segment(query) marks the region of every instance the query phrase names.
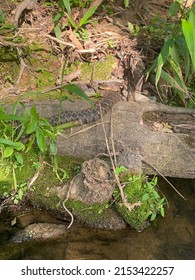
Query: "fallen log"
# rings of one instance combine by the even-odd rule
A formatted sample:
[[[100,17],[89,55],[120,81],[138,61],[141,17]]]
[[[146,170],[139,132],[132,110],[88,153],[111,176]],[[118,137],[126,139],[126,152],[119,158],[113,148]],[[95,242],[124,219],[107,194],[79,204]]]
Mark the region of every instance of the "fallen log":
[[[123,165],[135,172],[142,170],[147,174],[160,174],[165,176],[185,178],[195,178],[195,110],[177,107],[172,107],[151,101],[143,102],[132,102],[119,102],[113,108],[112,112],[109,112],[103,119],[91,124],[73,128],[60,135],[58,139],[58,150],[59,154],[83,157],[85,159],[89,159],[100,154],[108,154],[105,138],[105,133],[108,140],[111,151],[116,154],[118,165]],[[59,104],[55,102],[51,102],[46,104],[37,104],[38,109],[44,117],[50,117],[59,110]],[[80,110],[86,105],[81,101],[77,101],[73,104],[67,101],[62,105],[64,110]],[[105,132],[103,128],[102,121],[104,124]],[[112,148],[114,142],[114,150]]]

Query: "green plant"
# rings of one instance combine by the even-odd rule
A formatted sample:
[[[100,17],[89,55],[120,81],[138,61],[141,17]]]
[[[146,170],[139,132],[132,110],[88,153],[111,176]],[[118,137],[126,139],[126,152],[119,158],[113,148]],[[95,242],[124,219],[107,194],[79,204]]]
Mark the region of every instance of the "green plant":
[[[124,0],[124,5],[126,9],[129,5],[129,0]]]
[[[137,24],[133,24],[130,22],[128,22],[128,26],[129,32],[132,34],[130,35],[137,36],[140,31],[140,26]]]
[[[160,79],[164,80],[172,90],[172,94],[171,101],[176,99],[178,103],[178,96],[183,105],[187,107],[195,107],[195,96],[194,92],[195,88],[194,84],[195,80],[195,4],[192,5],[191,9],[186,8],[182,5],[182,1],[174,1],[169,10],[169,15],[173,17],[180,13],[180,17],[179,22],[175,22],[167,23],[166,28],[166,34],[165,42],[158,56],[152,65],[147,72],[147,79],[150,73],[155,73],[154,80],[160,96],[163,102],[164,101],[160,93],[159,82]]]
[[[121,199],[121,195],[118,189],[114,191],[113,195],[116,201],[115,203],[118,210],[129,225],[130,225],[134,228],[140,231],[147,225],[148,218],[150,218],[150,221],[154,221],[159,213],[164,218],[164,210],[165,198],[161,198],[157,190],[157,177],[153,177],[150,181],[146,176],[142,174],[137,175],[126,175],[121,178],[123,186],[124,201]],[[119,167],[114,171],[118,174],[122,176],[124,172],[128,170],[124,167]]]
[[[59,11],[53,19],[55,25],[54,27],[54,31],[57,38],[61,40],[61,31],[66,25],[66,23],[62,24],[60,24],[60,20],[65,16],[67,17],[69,23],[74,30],[76,34],[82,35],[83,32],[85,38],[86,36],[86,32],[84,28],[83,30],[83,26],[91,22],[90,18],[94,13],[96,10],[98,6],[95,6],[88,10],[80,20],[78,23],[75,21],[71,15],[71,2],[68,0],[59,0],[58,3],[59,7]]]
[[[24,167],[23,152],[28,153],[31,149],[35,141],[41,153],[45,153],[47,150],[47,139],[50,139],[51,143],[55,141],[56,137],[56,132],[54,128],[44,119],[40,117],[34,106],[29,110],[31,111],[26,111],[23,103],[16,103],[13,107],[13,111],[12,114],[8,114],[1,108],[0,115],[0,148],[2,161],[6,161],[3,163],[10,166],[12,170],[13,188],[15,192],[19,187],[17,182],[16,173],[16,169]],[[22,109],[19,109],[23,112],[18,116],[16,112],[19,105],[20,104]],[[22,188],[18,194],[18,198],[22,197]]]
[[[37,111],[35,106],[32,106],[30,110],[27,110],[24,104],[20,102],[16,102],[12,108],[12,113],[8,114],[4,108],[0,108],[0,156],[1,154],[0,163],[0,168],[2,175],[0,171],[0,183],[5,181],[5,177],[12,173],[12,184],[15,195],[14,196],[14,201],[17,202],[22,198],[26,188],[26,182],[19,184],[17,179],[16,172],[17,169],[25,168],[23,155],[29,152],[36,145],[38,149],[38,152],[44,155],[48,152],[52,160],[52,164],[53,170],[57,178],[61,181],[68,178],[68,175],[66,171],[58,166],[57,155],[57,135],[63,128],[67,128],[71,126],[71,124],[67,124],[54,127],[45,119],[40,117],[39,113]],[[93,105],[92,101],[88,97],[80,88],[75,85],[71,84],[62,86],[62,88],[74,93],[83,98],[92,105]],[[37,171],[40,167],[40,163],[33,163]]]

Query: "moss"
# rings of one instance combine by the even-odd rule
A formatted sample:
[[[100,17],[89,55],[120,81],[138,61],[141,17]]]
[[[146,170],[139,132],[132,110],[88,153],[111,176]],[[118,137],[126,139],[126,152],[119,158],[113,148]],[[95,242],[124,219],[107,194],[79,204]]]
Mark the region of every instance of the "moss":
[[[93,80],[105,80],[110,78],[111,74],[116,63],[116,58],[110,55],[107,55],[105,59],[97,63],[85,63],[87,62],[82,63],[81,68],[81,75],[80,80],[90,81],[92,77],[92,73],[93,75]],[[66,75],[74,72],[79,69],[80,62],[79,61],[75,61],[72,65],[64,70],[64,75]]]
[[[65,182],[71,179],[80,169],[80,165],[82,161],[81,159],[77,159],[66,156],[58,156],[57,158],[58,166],[64,170],[67,174],[67,178],[60,181],[57,177],[51,165],[45,165],[43,171],[33,185],[34,186],[28,194],[31,200],[34,205],[41,206],[47,209],[53,210],[57,210],[58,207],[60,207],[60,202],[65,199],[66,193],[66,188],[63,187]],[[46,161],[51,163],[49,158],[47,158]],[[63,191],[59,192],[58,187]],[[58,175],[61,175],[60,170]],[[60,192],[61,198],[59,195]]]
[[[73,215],[75,215],[80,222],[88,223],[89,224],[95,226],[101,226],[101,224],[103,224],[105,219],[109,219],[108,203],[97,203],[89,205],[84,203],[80,201],[70,200],[69,199],[66,203],[66,207],[72,211]]]
[[[5,198],[9,196],[12,188],[12,169],[10,163],[9,165],[9,161],[4,159],[3,161],[1,158],[0,163],[0,197]]]
[[[39,172],[40,174],[33,184],[28,193],[32,200],[35,205],[41,205],[46,208],[51,209],[55,209],[61,200],[61,198],[59,198],[58,191],[56,191],[56,187],[63,186],[65,181],[66,181],[75,175],[79,171],[82,160],[73,158],[66,156],[58,156],[57,158],[58,166],[64,170],[65,170],[68,176],[65,180],[60,181],[53,170],[53,166],[49,157],[45,157],[44,161],[50,163],[45,165],[43,170]],[[35,167],[40,163],[40,157],[36,150],[32,150],[27,153],[23,153],[24,165],[20,167],[16,168],[16,174],[18,189],[19,190],[21,185],[25,183],[29,183],[38,171]],[[11,165],[7,159],[5,165],[5,161],[1,163],[0,180],[0,197],[10,196],[13,191],[13,181]]]
[[[109,55],[103,60],[95,64],[93,63],[87,64],[89,63],[83,63],[81,67],[82,72],[81,77],[82,80],[91,80],[92,74],[93,72],[93,80],[105,80],[109,79],[113,70],[113,68],[116,62],[116,60],[113,56]]]
[[[9,47],[4,47],[0,48],[0,64],[1,80],[1,84],[2,84],[5,86],[3,87],[10,86],[10,84],[14,84],[14,83],[18,76],[20,68],[18,62],[16,49],[13,49],[11,52]]]
[[[162,200],[156,190],[157,178],[155,177],[149,182],[145,176],[141,175],[134,175],[126,178],[125,182],[128,182],[123,189],[125,200],[125,204],[121,199],[119,191],[117,189],[114,193],[116,200],[116,207],[127,223],[137,230],[140,231],[148,225],[148,218],[153,214],[155,219],[157,213],[161,211],[164,203],[164,197]]]

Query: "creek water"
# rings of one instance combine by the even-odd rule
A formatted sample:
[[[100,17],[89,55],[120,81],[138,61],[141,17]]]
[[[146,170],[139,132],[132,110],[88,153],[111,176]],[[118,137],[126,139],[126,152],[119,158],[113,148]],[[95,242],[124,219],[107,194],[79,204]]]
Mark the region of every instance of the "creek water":
[[[93,229],[74,223],[72,227],[68,230],[67,236],[56,240],[39,242],[32,242],[24,244],[17,244],[17,250],[13,250],[12,254],[6,257],[6,259],[38,259],[55,260],[53,259],[78,260],[82,259],[87,260],[139,260],[144,259],[149,260],[154,259],[159,260],[163,259],[168,260],[180,259],[179,260],[195,259],[195,180],[170,179],[179,192],[187,199],[183,199],[166,183],[160,178],[159,183],[160,191],[165,195],[168,202],[168,207],[166,207],[166,213],[164,218],[158,216],[157,221],[140,233],[129,227],[125,229],[116,231]],[[7,241],[5,237],[4,243],[3,240],[0,245],[0,252],[3,248],[5,254]],[[50,222],[53,221],[51,216]],[[42,216],[42,221],[45,219]],[[40,211],[39,215],[42,215]]]

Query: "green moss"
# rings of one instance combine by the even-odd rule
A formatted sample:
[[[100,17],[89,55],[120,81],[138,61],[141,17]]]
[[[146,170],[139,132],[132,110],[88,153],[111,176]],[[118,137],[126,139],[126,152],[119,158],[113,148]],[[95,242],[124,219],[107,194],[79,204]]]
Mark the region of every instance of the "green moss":
[[[88,64],[89,63],[83,63],[81,67],[82,74],[81,75],[81,79],[84,80],[91,80],[92,74],[93,72],[93,80],[105,80],[109,79],[113,70],[113,68],[116,62],[116,58],[110,55],[108,55],[104,60],[97,63],[96,64],[92,63]]]
[[[9,165],[9,161],[4,159],[3,161],[1,158],[0,163],[0,197],[5,198],[9,196],[12,188],[12,169],[10,163]]]
[[[114,193],[116,200],[116,207],[127,223],[137,230],[140,231],[147,226],[149,216],[153,221],[156,217],[157,213],[161,213],[162,217],[165,209],[163,208],[164,202],[164,198],[161,198],[156,189],[157,179],[155,176],[151,181],[148,181],[146,177],[142,175],[133,175],[127,177],[125,181],[128,182],[123,189],[125,200],[126,201],[122,201],[119,191],[117,189]]]
[[[65,170],[69,177],[61,181],[57,177],[55,172],[54,172],[51,160],[48,156],[41,160],[47,162],[50,164],[45,164],[43,169],[38,177],[34,182],[30,189],[29,194],[32,200],[35,205],[41,205],[46,208],[52,209],[56,209],[56,207],[63,198],[59,198],[57,194],[56,187],[63,186],[65,181],[72,178],[79,170],[82,160],[73,158],[66,156],[57,157],[58,166],[64,170]],[[40,164],[40,157],[35,150],[32,150],[27,153],[22,154],[24,162],[24,165],[16,168],[15,170],[18,189],[25,183],[29,183],[38,171],[36,168]],[[14,189],[14,185],[12,169],[11,165],[8,160],[0,161],[0,196],[5,197],[10,196]],[[59,175],[61,175],[59,170]],[[65,192],[64,196],[67,194]]]
[[[40,207],[41,206],[47,209],[53,210],[56,211],[60,206],[61,208],[61,202],[65,199],[66,195],[66,188],[63,188],[64,184],[65,181],[69,180],[80,170],[80,166],[82,161],[81,159],[77,159],[66,156],[62,156],[64,157],[58,157],[57,162],[58,160],[58,166],[66,171],[68,175],[68,177],[66,180],[60,181],[59,180],[56,176],[54,172],[52,167],[48,165],[45,166],[43,171],[40,176],[33,185],[34,185],[34,187],[29,194],[30,197],[33,204]],[[60,193],[61,195],[59,197],[59,192],[57,188],[61,189]]]
[[[10,84],[14,84],[18,76],[20,68],[18,62],[17,56],[16,49],[13,49],[11,52],[9,47],[1,47],[0,50],[0,64],[1,80],[1,84],[2,84],[5,86],[3,87],[10,86]]]
[[[90,81],[92,77],[92,73],[93,75],[93,80],[106,80],[110,78],[112,72],[116,62],[116,58],[110,55],[107,55],[105,59],[97,63],[85,63],[87,62],[82,63],[81,68],[81,75],[80,80]],[[64,75],[66,75],[74,72],[79,69],[80,62],[79,61],[75,61],[72,65],[64,70]]]
[[[108,203],[104,203],[100,204],[101,203],[95,203],[91,205],[86,204],[80,201],[70,200],[69,199],[66,203],[66,207],[71,210],[71,211],[77,218],[80,222],[88,223],[89,224],[94,226],[103,224],[105,219],[109,219]]]

